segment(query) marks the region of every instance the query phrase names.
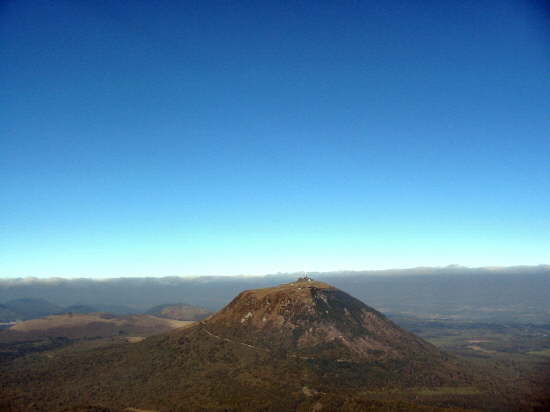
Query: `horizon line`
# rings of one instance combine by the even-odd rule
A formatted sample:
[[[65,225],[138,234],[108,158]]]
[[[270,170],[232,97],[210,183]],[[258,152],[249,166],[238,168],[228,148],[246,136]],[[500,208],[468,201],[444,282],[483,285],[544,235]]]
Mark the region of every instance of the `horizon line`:
[[[271,276],[288,276],[300,274],[304,272],[303,270],[296,270],[296,271],[256,274],[209,275],[156,275],[134,276],[113,276],[107,277],[87,276],[69,277],[55,276],[45,277],[29,276],[7,277],[0,277],[0,282],[24,282],[37,281],[42,282],[65,281],[90,280],[91,281],[107,281],[125,279],[165,279],[174,278],[190,280],[194,279],[217,278],[261,278]],[[421,266],[381,269],[345,269],[326,271],[307,271],[308,274],[317,275],[344,274],[360,274],[366,272],[373,275],[378,274],[382,275],[386,272],[408,272],[422,270],[473,270],[496,271],[502,271],[514,269],[539,268],[550,269],[550,264],[540,263],[542,264],[500,266],[496,265],[484,266],[468,266],[457,264],[451,264],[443,266]]]

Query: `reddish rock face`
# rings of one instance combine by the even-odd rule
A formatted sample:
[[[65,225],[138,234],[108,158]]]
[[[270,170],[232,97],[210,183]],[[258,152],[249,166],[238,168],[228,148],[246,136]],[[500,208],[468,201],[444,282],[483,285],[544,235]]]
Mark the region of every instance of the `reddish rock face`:
[[[241,293],[221,311],[202,323],[203,327],[214,334],[269,351],[283,351],[302,357],[326,357],[344,360],[371,360],[434,357],[443,357],[437,348],[408,332],[400,328],[380,313],[344,292],[326,283],[308,280],[299,281],[270,288],[245,291]]]

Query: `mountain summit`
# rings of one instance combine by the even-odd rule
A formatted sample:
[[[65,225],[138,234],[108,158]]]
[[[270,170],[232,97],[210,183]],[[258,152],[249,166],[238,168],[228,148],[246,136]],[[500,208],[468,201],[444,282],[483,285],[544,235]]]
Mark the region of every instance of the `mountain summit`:
[[[270,288],[244,291],[219,312],[201,324],[213,334],[266,350],[284,351],[297,356],[363,361],[415,358],[430,356],[441,357],[441,352],[432,345],[399,327],[389,320],[384,315],[348,294],[326,283],[315,281],[306,277],[294,282]]]

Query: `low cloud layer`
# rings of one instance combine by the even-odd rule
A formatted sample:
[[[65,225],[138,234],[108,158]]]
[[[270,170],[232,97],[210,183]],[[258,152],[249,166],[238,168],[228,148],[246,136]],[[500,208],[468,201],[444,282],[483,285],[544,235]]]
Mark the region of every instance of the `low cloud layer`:
[[[550,319],[550,265],[494,268],[468,268],[459,266],[431,267],[377,271],[310,273],[312,277],[328,282],[348,292],[372,306],[386,313],[405,313],[424,317],[467,316],[477,318],[508,314],[510,318],[519,315],[525,320]],[[94,305],[121,312],[140,312],[158,304],[182,302],[206,307],[212,310],[218,310],[242,290],[271,286],[295,280],[302,273],[289,273],[253,277],[231,276],[185,278],[175,277],[153,278],[117,278],[101,280],[87,279],[64,279],[60,278],[44,279],[28,278],[0,280],[0,303],[22,298],[41,298],[59,306],[80,305]]]

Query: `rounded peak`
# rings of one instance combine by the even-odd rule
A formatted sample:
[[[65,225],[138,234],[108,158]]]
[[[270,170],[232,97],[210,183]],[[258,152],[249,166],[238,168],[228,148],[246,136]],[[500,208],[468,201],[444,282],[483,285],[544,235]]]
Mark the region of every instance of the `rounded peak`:
[[[336,290],[337,288],[327,283],[319,281],[314,280],[310,278],[301,278],[296,281],[286,284],[281,285],[278,287],[284,289],[285,287],[289,289],[301,289],[305,288],[310,289],[325,289]]]
[[[317,281],[310,277],[306,275],[306,276],[298,278],[295,282],[292,282],[287,285],[291,285],[306,286],[311,285],[312,287],[323,288],[330,288],[335,289],[335,287],[331,285],[324,282]]]
[[[308,280],[304,280],[304,278],[301,278],[296,281],[271,287],[246,290],[240,293],[234,300],[234,301],[245,296],[254,296],[258,299],[261,299],[269,295],[273,295],[288,294],[288,295],[301,294],[305,293],[309,296],[311,295],[307,292],[312,289],[332,290],[336,290],[338,289],[329,284],[308,278]]]
[[[399,328],[380,313],[343,291],[323,282],[315,281],[306,277],[293,282],[273,287],[243,291],[221,310],[200,324],[209,334],[266,351],[289,351],[296,356],[313,357],[335,357],[341,359],[361,359],[404,358],[408,352],[423,354],[435,350],[421,340]]]

